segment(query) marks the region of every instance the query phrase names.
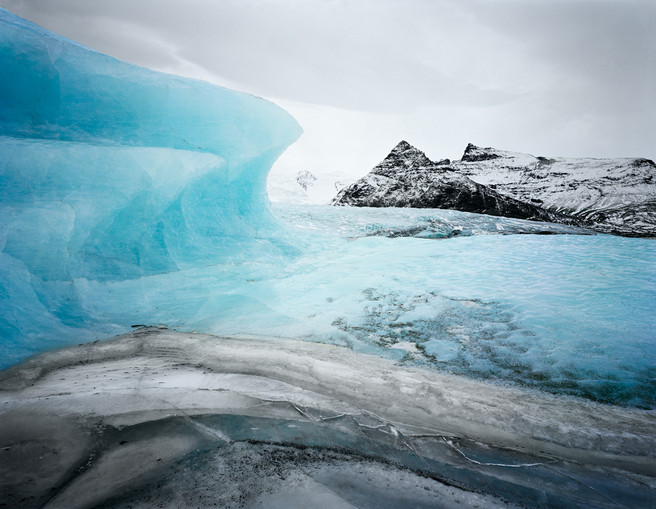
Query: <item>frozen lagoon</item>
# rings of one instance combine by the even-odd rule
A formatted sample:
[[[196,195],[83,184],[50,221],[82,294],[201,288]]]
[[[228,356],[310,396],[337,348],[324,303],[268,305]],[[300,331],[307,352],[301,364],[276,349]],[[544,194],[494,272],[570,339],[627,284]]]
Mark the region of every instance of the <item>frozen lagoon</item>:
[[[243,334],[329,343],[436,370],[625,406],[655,408],[656,380],[656,244],[653,240],[596,235],[562,226],[439,210],[371,209],[278,205],[272,211],[281,218],[277,227],[283,248],[255,256],[238,250],[227,261],[134,278],[109,281],[78,277],[69,282],[43,281],[38,290],[55,293],[23,301],[24,316],[37,316],[42,323],[39,330],[27,330],[2,342],[5,366],[45,349],[105,338],[129,331],[133,324],[163,324],[174,330],[232,336]]]
[[[303,337],[346,345],[356,350],[380,354],[404,362],[419,363],[453,373],[535,387],[555,393],[575,395],[614,404],[652,408],[656,405],[656,243],[651,239],[630,239],[587,232],[563,226],[442,210],[342,208],[299,206],[282,206],[276,210],[282,217],[320,239],[309,248],[311,255],[300,258],[275,280],[275,309],[296,319],[295,330],[303,330]],[[290,333],[281,326],[282,336]]]
[[[42,354],[0,373],[0,431],[3,460],[1,499],[34,507],[164,506],[297,507],[320,504],[330,507],[452,507],[458,500],[463,506],[651,507],[656,491],[653,378],[643,374],[653,368],[654,241],[595,235],[559,226],[453,212],[275,206],[289,243],[298,246],[293,256],[235,260],[228,266],[218,265],[96,286],[84,299],[96,303],[106,323],[125,331],[145,318],[181,330],[205,330],[224,337],[185,333],[145,326],[124,337]],[[100,334],[103,321],[97,326],[72,332]],[[74,335],[57,337],[62,344],[76,340]],[[124,301],[107,297],[107,291],[123,295]]]

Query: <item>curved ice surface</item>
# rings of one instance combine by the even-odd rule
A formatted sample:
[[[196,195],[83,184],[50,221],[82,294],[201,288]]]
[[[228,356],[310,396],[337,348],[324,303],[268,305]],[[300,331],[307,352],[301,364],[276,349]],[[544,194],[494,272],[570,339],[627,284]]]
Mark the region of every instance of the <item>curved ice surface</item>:
[[[256,160],[270,162],[300,135],[300,128],[293,118],[271,103],[253,96],[197,81],[160,73],[128,64],[89,49],[0,9],[0,66],[5,77],[0,83],[0,133],[7,136],[81,142],[92,144],[159,147],[211,153],[225,159],[225,168],[232,179],[243,173],[258,171],[263,174],[269,169],[266,165],[248,166]]]
[[[113,283],[262,255],[286,254],[290,247],[283,242],[267,206],[265,176],[274,160],[300,133],[300,127],[285,111],[262,99],[196,81],[170,76],[133,66],[90,50],[0,9],[0,180],[0,331],[4,366],[34,350],[40,350],[49,340],[70,334],[86,340],[92,336],[79,333],[99,325],[105,334],[116,328],[94,312],[104,301],[129,297],[114,292]],[[105,294],[98,302],[84,299],[84,287],[98,283]],[[166,285],[157,287],[158,294],[176,290]],[[120,330],[130,324],[118,320]]]
[[[3,438],[0,468],[0,492],[9,506],[90,507],[214,506],[229,507],[415,507],[508,507],[494,496],[528,507],[647,507],[654,494],[656,439],[653,432],[654,412],[621,408],[492,385],[411,367],[340,348],[295,341],[222,338],[152,329],[142,329],[114,340],[47,353],[0,374],[0,434]],[[442,491],[432,477],[467,491]],[[427,480],[417,485],[418,476],[405,468],[420,472]]]

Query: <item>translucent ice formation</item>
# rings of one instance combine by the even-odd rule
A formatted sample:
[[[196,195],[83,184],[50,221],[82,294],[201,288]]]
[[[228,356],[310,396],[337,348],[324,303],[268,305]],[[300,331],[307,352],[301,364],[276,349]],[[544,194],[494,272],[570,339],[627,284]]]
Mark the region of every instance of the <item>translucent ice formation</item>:
[[[273,233],[275,228],[266,203],[265,177],[273,161],[301,132],[299,125],[285,111],[262,99],[192,80],[165,75],[117,61],[47,31],[0,8],[0,198],[0,329],[4,363],[10,361],[17,341],[29,348],[45,334],[57,337],[102,321],[94,318],[94,308],[103,303],[85,301],[80,292],[87,284],[102,284],[110,300],[125,298],[112,292],[112,283],[250,256],[265,249],[270,255],[287,249]],[[157,293],[176,291],[162,286]]]

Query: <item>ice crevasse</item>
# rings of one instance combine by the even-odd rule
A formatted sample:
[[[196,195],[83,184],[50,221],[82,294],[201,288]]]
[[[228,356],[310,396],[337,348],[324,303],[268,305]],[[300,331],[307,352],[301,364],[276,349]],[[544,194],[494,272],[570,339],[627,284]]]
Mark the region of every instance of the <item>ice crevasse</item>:
[[[263,99],[197,81],[147,70],[103,55],[0,9],[0,99],[0,332],[4,367],[43,347],[43,342],[58,338],[88,339],[126,328],[140,310],[135,297],[152,311],[163,294],[191,315],[190,303],[174,296],[185,290],[169,275],[222,263],[229,270],[230,261],[250,259],[257,253],[285,256],[292,248],[276,233],[277,223],[269,211],[264,178],[275,159],[301,134],[301,128],[287,112]],[[143,282],[168,273],[169,286]],[[103,316],[105,307],[115,314],[111,317]],[[125,305],[125,316],[115,311]]]

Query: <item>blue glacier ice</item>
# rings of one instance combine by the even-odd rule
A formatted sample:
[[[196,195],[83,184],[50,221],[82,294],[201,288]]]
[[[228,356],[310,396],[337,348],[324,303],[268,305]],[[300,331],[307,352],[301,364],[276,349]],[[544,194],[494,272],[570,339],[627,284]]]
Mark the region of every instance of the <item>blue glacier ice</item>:
[[[95,315],[101,303],[84,299],[85,287],[100,283],[109,299],[130,299],[113,291],[114,283],[246,258],[266,250],[270,255],[290,249],[274,232],[274,222],[266,204],[265,177],[272,163],[302,131],[291,115],[265,100],[197,81],[170,76],[133,66],[90,50],[0,9],[0,191],[0,263],[0,326],[3,366],[45,346],[45,342],[72,334],[82,339],[96,336],[83,333],[98,326],[106,332],[117,322],[119,330],[128,323]],[[175,292],[174,288],[159,287],[156,293]]]
[[[357,350],[386,356],[404,363],[417,363],[479,379],[510,381],[519,385],[611,403],[656,408],[656,243],[653,239],[636,239],[602,235],[571,235],[570,227],[451,211],[417,209],[342,208],[317,206],[279,206],[277,213],[298,228],[322,237],[322,245],[309,248],[315,254],[298,258],[274,281],[276,310],[293,318],[293,331],[313,340],[344,345]],[[276,331],[283,336],[293,332],[283,324]]]
[[[46,349],[105,338],[139,324],[164,324],[170,328],[235,336],[276,336],[331,343],[447,372],[629,406],[656,408],[656,243],[652,240],[596,235],[569,227],[440,210],[366,209],[269,205],[265,189],[266,174],[274,161],[301,133],[300,127],[285,111],[262,99],[202,83],[137,68],[92,51],[0,10],[0,70],[12,79],[0,79],[0,366],[8,366]]]

